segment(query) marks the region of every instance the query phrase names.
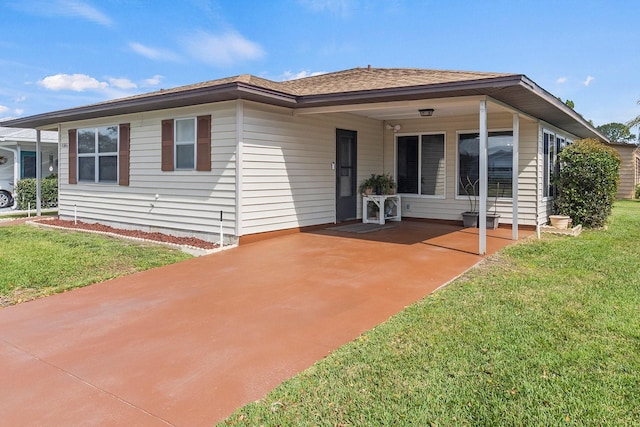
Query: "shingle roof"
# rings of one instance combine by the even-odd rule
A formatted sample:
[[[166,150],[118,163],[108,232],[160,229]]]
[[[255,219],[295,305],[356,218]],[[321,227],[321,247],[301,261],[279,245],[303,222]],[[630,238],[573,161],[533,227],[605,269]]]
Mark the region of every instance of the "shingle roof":
[[[474,81],[516,75],[507,73],[456,71],[425,69],[397,68],[369,68],[356,68],[293,80],[278,82],[247,74],[212,80],[189,85],[172,88],[99,103],[95,105],[138,99],[202,89],[213,88],[236,83],[247,85],[293,96],[302,96],[332,94],[384,89],[391,88],[408,87],[468,81]]]
[[[393,88],[419,86],[466,81],[473,81],[514,75],[503,73],[476,72],[402,68],[356,68],[347,70],[283,82],[279,84],[286,92],[299,96],[352,92]]]

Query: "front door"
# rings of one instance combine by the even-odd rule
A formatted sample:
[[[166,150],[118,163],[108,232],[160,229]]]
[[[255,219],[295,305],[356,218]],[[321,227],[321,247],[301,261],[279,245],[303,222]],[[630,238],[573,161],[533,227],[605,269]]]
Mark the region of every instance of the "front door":
[[[357,132],[347,130],[337,129],[336,134],[336,221],[340,222],[357,218],[357,175],[356,171],[357,159]]]

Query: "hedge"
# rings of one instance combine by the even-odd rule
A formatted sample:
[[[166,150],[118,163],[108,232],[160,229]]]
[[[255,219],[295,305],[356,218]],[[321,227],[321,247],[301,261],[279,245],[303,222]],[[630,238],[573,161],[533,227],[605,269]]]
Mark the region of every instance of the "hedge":
[[[621,160],[616,150],[594,139],[582,139],[567,147],[558,154],[560,169],[555,181],[557,185],[558,191],[554,204],[556,213],[570,216],[575,225],[580,224],[587,227],[602,227],[606,222],[616,198]]]
[[[15,188],[15,197],[18,209],[27,209],[30,203],[31,209],[34,209],[36,205],[36,178],[27,178],[19,181]],[[52,207],[56,207],[58,204],[58,180],[55,174],[41,180],[41,207],[45,208]]]

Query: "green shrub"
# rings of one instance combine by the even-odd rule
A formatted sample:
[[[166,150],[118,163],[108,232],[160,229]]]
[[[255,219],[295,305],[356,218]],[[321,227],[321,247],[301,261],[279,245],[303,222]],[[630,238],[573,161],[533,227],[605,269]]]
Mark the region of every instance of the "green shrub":
[[[36,179],[32,178],[27,178],[19,181],[16,186],[15,190],[18,209],[26,209],[30,206],[33,210],[36,206]],[[54,174],[41,180],[41,207],[45,208],[52,207],[56,207],[58,203],[58,182],[57,175]]]
[[[637,184],[635,188],[635,197],[636,199],[640,199],[640,184]]]
[[[554,202],[556,211],[561,214],[570,216],[575,224],[581,224],[587,227],[600,227],[604,225],[611,212],[612,206],[616,198],[621,160],[616,150],[601,143],[594,139],[582,139],[565,148],[558,156],[560,170],[557,177],[558,193]]]

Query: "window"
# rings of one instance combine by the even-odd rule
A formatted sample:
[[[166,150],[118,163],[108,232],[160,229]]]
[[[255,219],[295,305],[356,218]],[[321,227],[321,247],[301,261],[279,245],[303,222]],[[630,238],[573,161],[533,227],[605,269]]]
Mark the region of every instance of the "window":
[[[88,182],[116,183],[118,178],[118,126],[107,126],[109,127],[90,128],[77,130],[77,162],[78,180]]]
[[[211,114],[194,118],[168,119],[161,121],[161,171],[187,170],[211,171]]]
[[[195,147],[196,145],[196,126],[195,119],[191,118],[187,119],[175,119],[175,169],[195,169],[196,153]]]
[[[445,170],[445,134],[424,134],[422,135],[410,135],[397,137],[397,175],[398,193],[413,194],[419,194],[429,196],[444,196]]]
[[[499,131],[497,132],[489,132],[488,137],[488,197],[512,197],[513,146],[513,131]],[[479,133],[463,133],[458,135],[458,196],[466,195],[464,186],[469,182],[476,185],[479,180]],[[475,185],[476,191],[479,186]]]
[[[33,151],[21,151],[21,178],[36,178],[36,153]]]
[[[559,152],[564,148],[565,142],[564,138],[558,137],[550,132],[544,131],[542,143],[543,161],[543,172],[542,195],[545,197],[554,197],[556,192],[555,184],[553,186],[553,178],[557,170],[557,157]]]

